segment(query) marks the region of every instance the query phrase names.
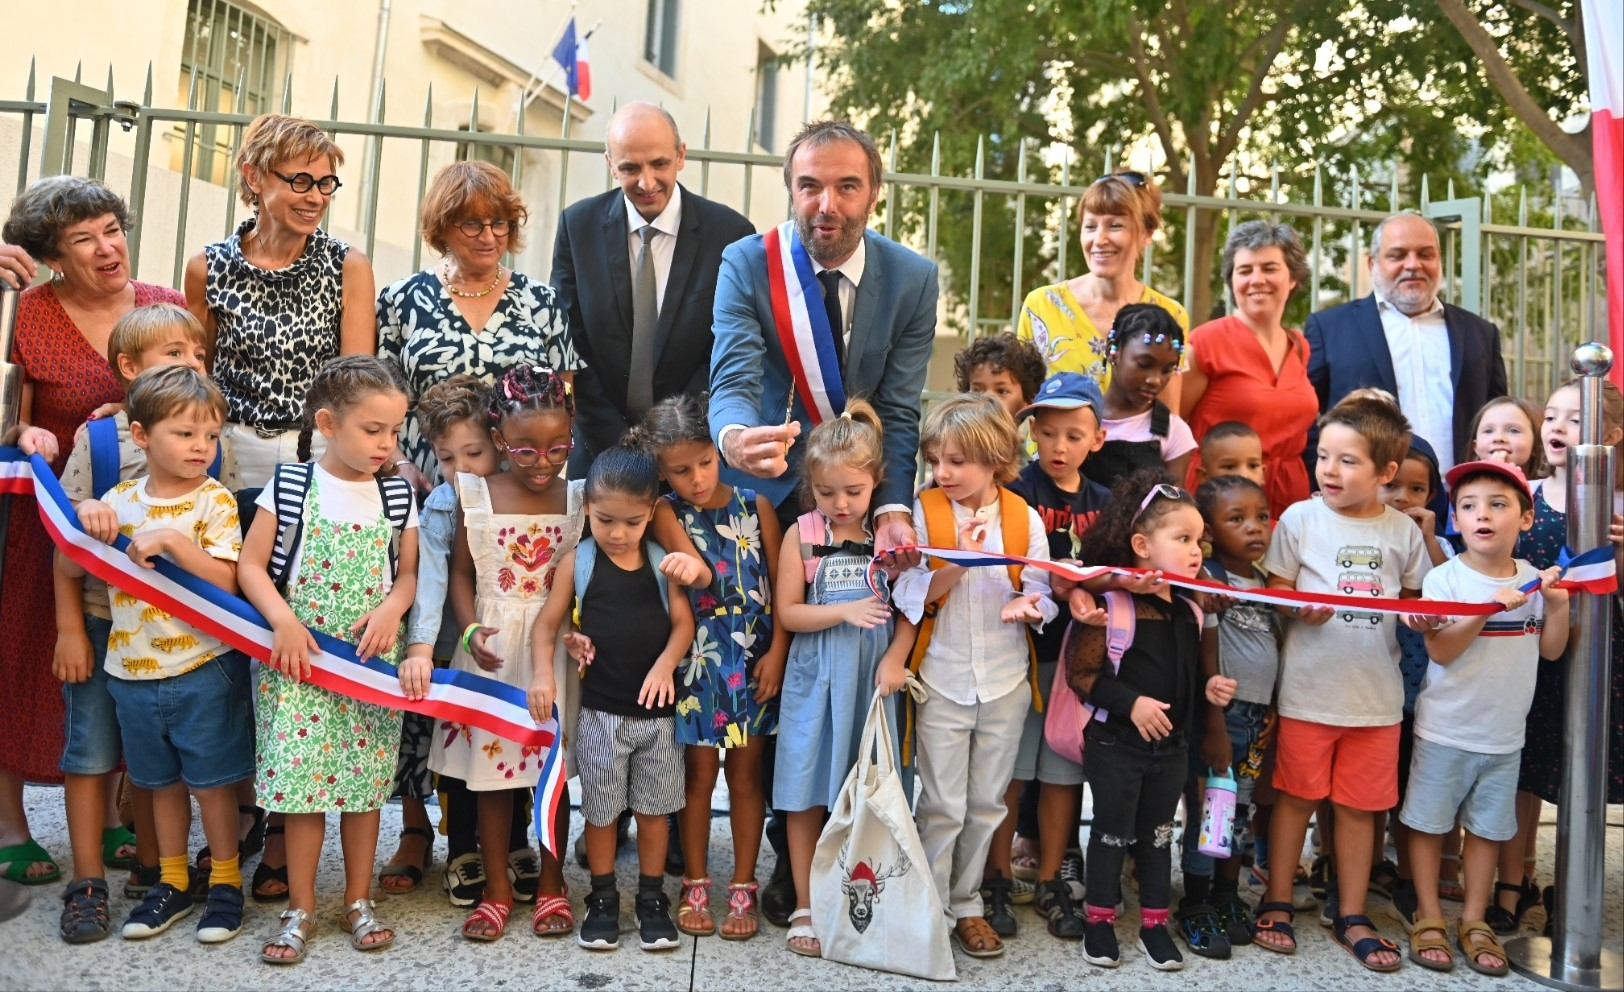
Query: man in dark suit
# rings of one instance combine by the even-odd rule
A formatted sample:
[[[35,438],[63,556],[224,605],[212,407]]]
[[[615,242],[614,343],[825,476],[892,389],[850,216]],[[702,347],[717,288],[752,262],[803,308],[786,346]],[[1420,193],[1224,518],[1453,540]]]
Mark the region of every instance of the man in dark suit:
[[[1368,265],[1374,286],[1372,295],[1311,315],[1304,329],[1310,347],[1309,374],[1324,412],[1355,388],[1378,387],[1395,394],[1415,433],[1429,442],[1439,459],[1441,473],[1466,458],[1469,429],[1477,411],[1489,400],[1507,393],[1507,379],[1498,327],[1472,313],[1439,300],[1440,257],[1438,232],[1431,222],[1417,214],[1408,212],[1390,215],[1374,228]],[[1317,438],[1312,435],[1306,457],[1312,472]]]
[[[575,377],[577,447],[570,464],[570,477],[581,478],[594,457],[610,446],[656,402],[669,396],[705,390],[712,343],[712,305],[723,248],[755,231],[741,214],[684,189],[675,179],[685,162],[685,148],[671,114],[653,104],[637,102],[622,106],[608,123],[605,158],[619,188],[573,204],[562,213],[556,235],[551,282],[567,309],[570,333],[586,365]]]

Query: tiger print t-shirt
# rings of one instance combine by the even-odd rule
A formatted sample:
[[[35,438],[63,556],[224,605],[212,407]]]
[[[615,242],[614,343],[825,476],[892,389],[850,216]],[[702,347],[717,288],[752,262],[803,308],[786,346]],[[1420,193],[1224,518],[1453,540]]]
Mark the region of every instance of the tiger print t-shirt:
[[[129,680],[169,678],[186,673],[223,653],[223,643],[126,592],[114,589],[111,600],[112,625],[105,665],[110,676]],[[147,477],[120,482],[102,498],[118,517],[121,533],[127,537],[167,528],[181,531],[213,558],[236,562],[240,554],[241,534],[235,496],[220,483],[207,477],[194,491],[176,498],[155,498],[146,494]]]

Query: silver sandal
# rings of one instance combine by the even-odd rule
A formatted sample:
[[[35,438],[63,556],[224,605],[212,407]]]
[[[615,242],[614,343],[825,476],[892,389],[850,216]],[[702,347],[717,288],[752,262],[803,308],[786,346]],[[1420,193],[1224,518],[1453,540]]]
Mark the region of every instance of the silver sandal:
[[[360,951],[375,951],[389,947],[394,941],[394,929],[380,923],[375,914],[375,901],[363,898],[351,903],[344,908],[341,918],[345,927],[349,931],[351,946]],[[364,939],[374,934],[386,932],[390,935],[387,939],[368,943]],[[355,914],[353,921],[349,918],[351,913]]]
[[[281,965],[300,963],[305,958],[309,939],[315,935],[317,924],[313,917],[301,909],[289,908],[279,915],[284,924],[280,931],[263,946],[261,957],[267,963]],[[291,948],[295,953],[291,956],[276,956],[268,953],[270,948]]]

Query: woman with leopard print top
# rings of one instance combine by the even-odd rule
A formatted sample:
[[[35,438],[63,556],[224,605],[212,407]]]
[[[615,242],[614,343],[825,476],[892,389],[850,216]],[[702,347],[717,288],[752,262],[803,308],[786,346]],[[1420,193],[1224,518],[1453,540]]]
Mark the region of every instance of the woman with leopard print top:
[[[319,226],[341,182],[334,173],[344,155],[328,135],[308,120],[268,113],[255,119],[245,132],[236,164],[241,172],[240,196],[255,212],[228,239],[206,247],[189,260],[184,278],[187,303],[211,337],[212,374],[229,403],[225,434],[233,440],[244,485],[264,485],[278,463],[302,460],[298,447],[306,393],[318,369],[337,354],[373,354],[376,336],[373,309],[375,286],[371,264],[361,251],[328,235]]]

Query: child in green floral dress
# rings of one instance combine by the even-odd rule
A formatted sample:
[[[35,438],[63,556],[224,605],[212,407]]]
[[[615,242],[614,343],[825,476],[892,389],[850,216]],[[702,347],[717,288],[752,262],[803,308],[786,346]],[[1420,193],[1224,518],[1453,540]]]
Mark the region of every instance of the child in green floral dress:
[[[394,931],[376,919],[369,889],[379,829],[379,810],[392,791],[401,725],[400,711],[345,698],[310,683],[310,654],[317,645],[307,626],[344,640],[359,636],[356,655],[398,665],[397,636],[415,592],[417,510],[408,484],[397,477],[385,477],[406,414],[407,396],[399,371],[370,356],[346,355],[328,362],[313,380],[305,415],[327,440],[326,451],[317,462],[281,465],[258,499],[259,508],[244,544],[239,571],[242,592],[268,619],[273,630],[272,661],[261,667],[256,708],[258,714],[256,790],[265,809],[286,814],[289,898],[282,929],[263,946],[262,959],[275,965],[300,961],[316,928],[315,877],[329,811],[339,811],[346,874],[343,923],[356,950],[379,950],[394,942]]]

